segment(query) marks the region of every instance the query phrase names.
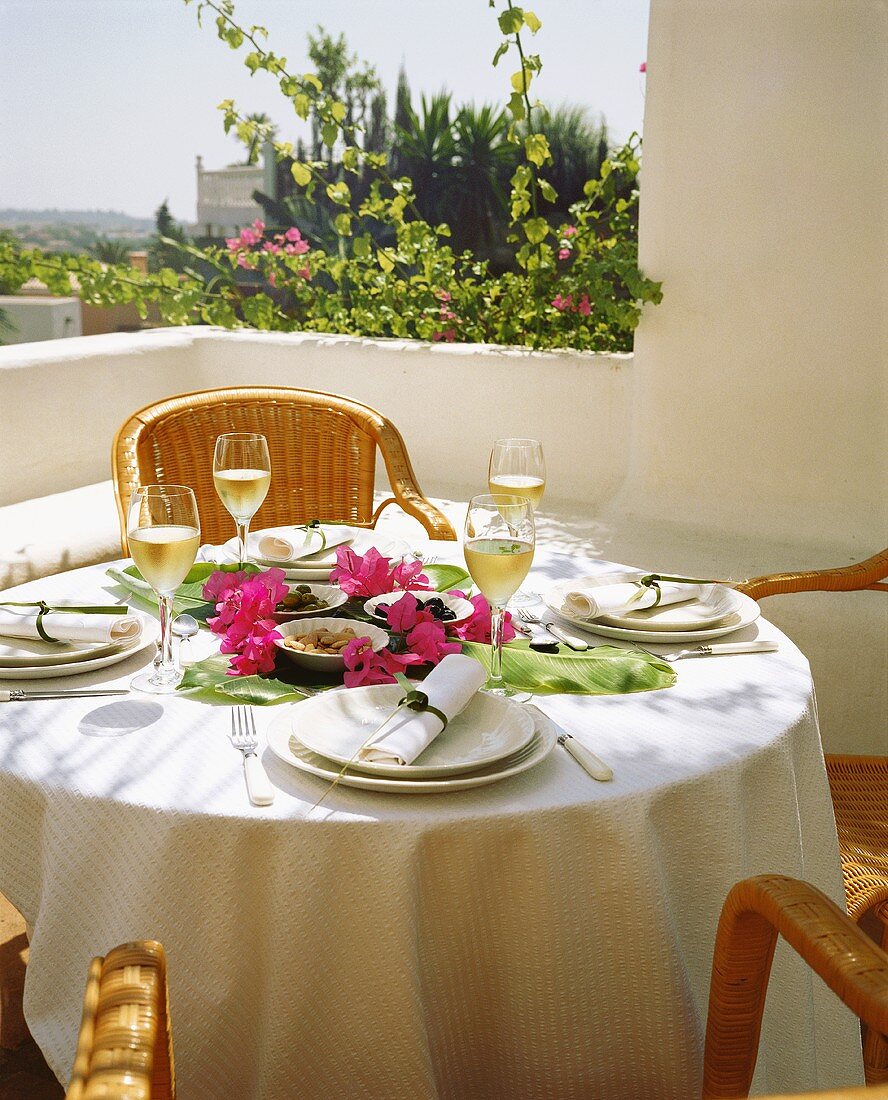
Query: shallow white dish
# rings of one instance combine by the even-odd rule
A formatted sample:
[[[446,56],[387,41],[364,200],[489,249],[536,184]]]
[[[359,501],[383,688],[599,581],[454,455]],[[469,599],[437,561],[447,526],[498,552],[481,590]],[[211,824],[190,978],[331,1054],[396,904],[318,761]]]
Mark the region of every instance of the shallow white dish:
[[[19,639],[3,637],[0,641],[0,668],[38,667],[70,664],[85,660],[96,659],[115,651],[124,643],[117,641],[106,643],[47,643],[40,639]]]
[[[388,633],[375,625],[348,618],[322,617],[313,617],[294,620],[276,627],[282,638],[275,639],[275,646],[296,664],[323,673],[335,673],[345,671],[344,658],[338,654],[327,654],[307,653],[287,647],[283,640],[288,637],[298,637],[324,628],[332,633],[339,633],[349,626],[355,633],[356,637],[369,637],[374,652],[384,649],[389,639]]]
[[[347,595],[337,586],[314,583],[307,584],[313,595],[326,602],[327,606],[323,608],[303,611],[275,610],[274,615],[275,620],[280,623],[311,617],[317,617],[320,613],[325,615],[343,605],[348,599]],[[289,583],[288,588],[292,591],[297,587],[296,583]],[[305,585],[307,582],[297,582]]]
[[[34,666],[0,667],[0,680],[26,680],[60,678],[82,674],[100,669],[128,659],[144,650],[156,647],[158,627],[155,621],[149,618],[147,625],[138,641],[116,646],[114,651],[97,658],[75,660],[70,663]]]
[[[738,600],[737,610],[718,621],[717,625],[706,628],[688,630],[674,629],[646,629],[612,626],[601,620],[591,621],[568,614],[561,609],[565,592],[577,583],[576,579],[559,581],[543,595],[545,605],[559,618],[587,632],[601,636],[631,641],[662,643],[693,641],[698,642],[723,636],[741,629],[756,621],[760,615],[759,605],[744,593],[734,592]]]
[[[397,684],[387,684],[357,688],[318,695],[291,709],[291,732],[300,743],[316,754],[339,764],[350,763],[351,770],[394,778],[434,778],[480,769],[515,754],[527,746],[534,733],[534,721],[531,712],[512,700],[482,693],[477,694],[469,704],[423,752],[413,765],[405,765],[353,760],[355,752],[392,712],[404,692]],[[389,728],[409,717],[410,712],[405,710],[390,723]]]
[[[540,712],[538,716],[532,713],[535,731],[527,746],[512,756],[471,773],[436,779],[398,779],[346,771],[339,781],[340,785],[378,792],[400,794],[438,794],[470,789],[494,783],[519,774],[535,766],[545,759],[556,745],[556,730],[548,718]],[[276,715],[268,728],[267,739],[270,751],[284,762],[304,772],[317,776],[330,784],[339,774],[340,766],[312,752],[291,735],[290,716],[284,708],[280,708],[282,712]]]
[[[327,556],[286,566],[273,562],[256,558],[259,539],[267,535],[277,535],[289,537],[303,533],[290,526],[279,526],[249,533],[247,546],[248,555],[265,568],[284,568],[286,579],[295,581],[326,580],[335,566],[337,547],[332,548]],[[404,539],[381,536],[371,529],[335,525],[338,532],[348,533],[352,541],[347,547],[362,555],[374,545],[384,557],[397,558],[410,553],[410,546]],[[230,561],[237,560],[238,539],[232,538],[221,547]]]
[[[445,606],[454,612],[455,618],[443,623],[444,627],[458,625],[469,620],[474,613],[474,606],[468,600],[445,593],[422,590],[409,593],[422,603],[434,598],[439,598]],[[385,625],[387,621],[382,615],[378,614],[378,609],[382,606],[393,604],[403,597],[404,593],[399,591],[375,596],[365,602],[363,606],[365,612]]]

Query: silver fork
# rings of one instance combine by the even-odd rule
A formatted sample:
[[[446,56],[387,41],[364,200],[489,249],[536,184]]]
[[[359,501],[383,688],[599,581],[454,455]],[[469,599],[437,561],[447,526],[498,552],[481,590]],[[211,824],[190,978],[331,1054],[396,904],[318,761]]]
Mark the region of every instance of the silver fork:
[[[562,642],[575,651],[585,651],[590,647],[586,641],[574,635],[568,634],[550,622],[545,622],[526,609],[522,608],[518,612],[519,617],[526,623],[539,626],[553,638]]]
[[[747,642],[703,644],[692,648],[672,651],[665,653],[656,653],[635,643],[633,647],[656,658],[670,662],[678,661],[682,659],[734,654],[745,654],[777,651],[779,647],[778,642],[773,640],[759,640]]]
[[[232,709],[230,741],[243,755],[244,773],[250,801],[256,805],[270,805],[274,800],[274,792],[264,768],[256,753],[258,742],[254,720],[251,708],[247,706],[237,706]]]

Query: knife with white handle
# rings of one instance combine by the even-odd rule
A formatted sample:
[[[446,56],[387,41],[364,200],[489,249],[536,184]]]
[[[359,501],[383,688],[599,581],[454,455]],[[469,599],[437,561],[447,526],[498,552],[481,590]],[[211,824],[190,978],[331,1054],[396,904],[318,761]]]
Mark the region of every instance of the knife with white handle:
[[[684,651],[685,655],[689,657],[696,656],[707,656],[752,653],[771,652],[779,650],[779,643],[775,640],[758,640],[754,641],[728,643],[716,643],[698,646]]]
[[[557,732],[557,741],[592,778],[600,782],[607,782],[613,779],[613,770],[590,750],[536,707],[531,705],[527,707],[548,720]]]
[[[50,699],[81,698],[109,696],[120,696],[129,694],[129,689],[88,689],[29,691],[17,689],[0,690],[0,703]]]
[[[572,649],[580,652],[588,650],[589,646],[587,641],[575,635],[569,633],[551,622],[544,622],[543,625],[549,633]]]

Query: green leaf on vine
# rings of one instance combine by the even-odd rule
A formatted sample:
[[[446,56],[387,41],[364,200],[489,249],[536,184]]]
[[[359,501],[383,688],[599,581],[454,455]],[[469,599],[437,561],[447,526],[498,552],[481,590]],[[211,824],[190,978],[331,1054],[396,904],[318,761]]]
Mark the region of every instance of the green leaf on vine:
[[[522,9],[513,7],[500,13],[498,17],[498,23],[502,33],[506,35],[517,34],[520,30],[524,21],[524,13]]]
[[[539,217],[527,219],[523,226],[526,237],[531,244],[538,244],[544,241],[549,231],[549,226],[545,218]]]
[[[524,11],[523,18],[525,24],[534,35],[541,28],[542,24],[541,20],[537,17],[535,13],[531,11]]]
[[[551,160],[551,155],[547,138],[542,134],[538,133],[534,133],[527,136],[525,140],[525,150],[527,158],[541,168],[546,162]]]
[[[308,185],[312,178],[311,171],[305,164],[299,162],[295,162],[291,167],[291,173],[297,185],[304,186]]]

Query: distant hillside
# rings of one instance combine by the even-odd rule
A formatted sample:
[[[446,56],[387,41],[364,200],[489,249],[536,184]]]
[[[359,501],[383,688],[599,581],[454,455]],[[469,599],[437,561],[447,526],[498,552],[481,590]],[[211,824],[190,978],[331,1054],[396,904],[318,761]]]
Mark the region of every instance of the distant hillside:
[[[7,208],[0,210],[0,227],[13,228],[25,225],[30,226],[75,225],[94,230],[103,234],[121,233],[128,235],[137,235],[149,232],[154,228],[153,218],[140,218],[131,216],[119,211],[101,210],[64,210],[52,209],[30,210]]]

